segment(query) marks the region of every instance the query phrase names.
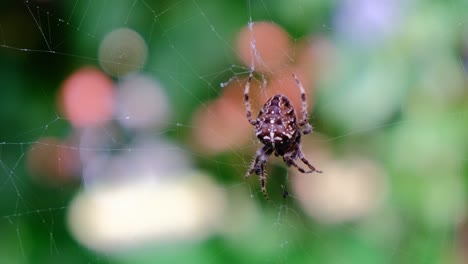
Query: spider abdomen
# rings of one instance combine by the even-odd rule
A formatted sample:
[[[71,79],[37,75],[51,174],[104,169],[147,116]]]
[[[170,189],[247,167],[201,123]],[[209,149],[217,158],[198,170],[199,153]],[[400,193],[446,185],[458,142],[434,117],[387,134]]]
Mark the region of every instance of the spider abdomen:
[[[295,135],[298,129],[295,112],[288,98],[284,95],[278,94],[269,99],[262,108],[257,118],[256,135],[259,140],[265,145],[269,146],[275,149],[286,147],[290,145],[294,141]]]

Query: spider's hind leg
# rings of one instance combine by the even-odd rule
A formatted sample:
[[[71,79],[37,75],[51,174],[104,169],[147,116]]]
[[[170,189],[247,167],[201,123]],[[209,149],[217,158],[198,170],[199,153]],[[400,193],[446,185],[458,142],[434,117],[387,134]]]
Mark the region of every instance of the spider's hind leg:
[[[262,190],[263,193],[266,199],[269,200],[266,189],[266,175],[265,170],[267,158],[273,153],[273,149],[270,148],[270,147],[264,146],[262,148],[257,151],[256,156],[254,160],[250,166],[245,178],[248,178],[251,174],[255,172],[255,174],[259,175],[260,182]]]
[[[313,171],[314,170],[308,171],[306,171],[302,168],[297,165],[291,157],[287,156],[283,157],[283,159],[285,163],[289,168],[291,165],[298,169],[301,173],[312,173]]]
[[[320,170],[318,170],[305,158],[304,154],[300,151],[299,150],[298,155],[299,157],[303,163],[307,165],[310,169],[311,171],[309,172],[313,172],[322,173],[322,171]]]
[[[311,133],[312,131],[312,127],[308,122],[307,124],[306,122],[305,127],[303,130],[303,134],[306,135]]]
[[[247,172],[245,176],[245,178],[248,178],[251,174],[255,172],[258,175],[260,175],[264,169],[261,167],[262,161],[265,161],[266,163],[266,160],[271,153],[271,150],[266,146],[261,147],[256,153],[256,155]]]
[[[269,200],[268,193],[267,195],[266,182],[267,182],[266,178],[266,174],[264,168],[263,169],[263,173],[259,175],[261,185],[261,189],[263,193],[265,198],[268,200]],[[265,163],[261,165],[263,165],[263,167],[265,167]]]

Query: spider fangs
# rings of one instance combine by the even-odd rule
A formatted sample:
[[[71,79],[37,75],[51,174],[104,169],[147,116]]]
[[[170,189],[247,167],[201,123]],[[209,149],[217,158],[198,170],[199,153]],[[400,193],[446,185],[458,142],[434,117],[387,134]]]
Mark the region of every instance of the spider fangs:
[[[276,94],[267,101],[261,109],[257,118],[254,121],[251,116],[251,108],[249,100],[249,92],[251,81],[253,77],[253,71],[251,71],[244,92],[244,99],[246,110],[246,115],[249,123],[255,126],[256,136],[263,145],[257,152],[255,157],[247,172],[245,178],[247,178],[253,173],[259,175],[262,191],[266,199],[269,200],[266,189],[266,183],[265,166],[268,157],[273,153],[277,156],[282,156],[284,162],[288,167],[293,166],[297,168],[301,173],[310,173],[314,172],[321,173],[322,171],[316,169],[305,157],[301,150],[301,127],[304,135],[308,134],[312,132],[312,127],[308,122],[307,105],[305,91],[301,83],[293,72],[292,76],[300,90],[302,103],[302,119],[299,121],[296,115],[295,110],[287,97],[281,94]],[[297,165],[295,160],[299,158],[310,170],[307,171]]]

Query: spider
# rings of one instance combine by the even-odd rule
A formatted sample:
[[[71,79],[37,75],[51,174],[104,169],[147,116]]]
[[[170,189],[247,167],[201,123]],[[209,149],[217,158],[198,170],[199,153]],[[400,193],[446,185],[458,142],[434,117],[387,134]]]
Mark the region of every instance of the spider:
[[[251,108],[249,100],[249,92],[251,81],[253,77],[253,71],[251,71],[244,92],[244,99],[246,110],[246,116],[249,123],[255,127],[256,136],[263,145],[256,153],[256,155],[245,176],[246,179],[253,173],[259,175],[262,191],[266,199],[269,199],[266,189],[266,183],[265,166],[268,157],[273,153],[277,156],[282,156],[284,162],[288,167],[293,166],[297,168],[301,173],[310,173],[314,172],[321,173],[322,171],[316,169],[305,157],[301,150],[301,127],[304,135],[308,134],[312,132],[312,127],[308,122],[307,105],[305,91],[301,83],[293,72],[292,76],[300,90],[302,103],[302,119],[298,120],[294,108],[287,97],[282,94],[277,94],[267,100],[261,109],[256,119],[252,119]],[[295,160],[299,158],[311,170],[307,171],[297,165]]]

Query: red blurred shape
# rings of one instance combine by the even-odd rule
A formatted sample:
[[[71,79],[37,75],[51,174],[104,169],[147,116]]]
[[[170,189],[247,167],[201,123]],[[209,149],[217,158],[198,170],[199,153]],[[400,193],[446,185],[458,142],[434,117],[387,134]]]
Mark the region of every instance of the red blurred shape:
[[[79,154],[77,148],[71,147],[69,142],[64,142],[59,139],[50,137],[40,139],[32,145],[28,152],[27,165],[29,172],[33,178],[42,183],[49,185],[61,185],[68,182],[73,182],[80,169]]]
[[[111,119],[113,113],[114,103],[114,87],[110,78],[102,72],[96,69],[90,67],[86,67],[77,71],[67,78],[63,84],[59,99],[59,103],[65,115],[75,127],[80,127],[91,126],[105,121]]]

